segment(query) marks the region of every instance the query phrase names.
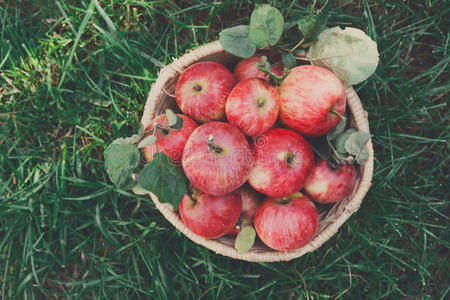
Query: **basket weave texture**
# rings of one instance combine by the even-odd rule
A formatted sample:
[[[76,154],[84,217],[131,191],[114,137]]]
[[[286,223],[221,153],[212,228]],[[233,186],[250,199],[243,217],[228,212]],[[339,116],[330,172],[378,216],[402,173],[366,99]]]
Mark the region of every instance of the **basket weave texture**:
[[[365,165],[359,168],[357,181],[351,196],[327,209],[319,210],[320,221],[319,228],[314,238],[306,245],[298,250],[282,252],[271,249],[261,244],[257,244],[247,253],[239,254],[234,248],[234,239],[224,237],[217,239],[209,239],[198,236],[189,230],[184,224],[177,212],[173,211],[169,204],[161,203],[154,194],[149,193],[157,208],[171,224],[193,241],[219,254],[237,259],[255,262],[265,262],[288,261],[301,256],[318,248],[335,234],[339,228],[354,212],[358,210],[363,199],[370,187],[373,173],[374,155],[372,141],[366,143],[369,150],[369,158]],[[174,94],[176,83],[180,74],[191,64],[201,61],[215,61],[227,65],[235,63],[238,58],[224,51],[220,43],[216,41],[192,50],[161,70],[157,80],[152,86],[147,99],[141,122],[144,127],[148,126],[153,118],[162,113],[168,108],[180,111],[176,105]],[[359,98],[352,87],[348,87],[345,91],[351,126],[359,130],[370,133],[367,115],[363,108]]]

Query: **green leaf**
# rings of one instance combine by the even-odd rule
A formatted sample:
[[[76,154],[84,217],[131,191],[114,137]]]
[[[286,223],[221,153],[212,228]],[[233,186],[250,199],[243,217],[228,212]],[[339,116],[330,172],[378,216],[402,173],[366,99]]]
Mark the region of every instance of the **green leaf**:
[[[256,46],[252,42],[249,35],[249,25],[239,25],[234,27],[223,30],[219,35],[219,40],[224,50],[233,55],[243,58],[248,58],[254,55],[256,50]]]
[[[308,138],[307,140],[313,150],[320,158],[325,159],[329,157],[330,152],[330,148],[328,143],[325,137],[321,136],[322,137]]]
[[[136,183],[131,189],[133,192],[134,193],[138,195],[144,195],[148,194],[148,191],[143,188],[142,187],[139,183]]]
[[[130,136],[131,137],[121,138],[116,139],[111,143],[114,144],[127,145],[136,143],[139,139],[139,135],[135,135],[137,134]]]
[[[155,135],[150,135],[145,138],[138,144],[138,148],[140,149],[144,147],[149,146],[155,143],[157,138],[156,137]]]
[[[156,195],[161,203],[170,203],[175,210],[177,209],[182,199],[186,192],[186,179],[184,175],[181,171],[166,154],[159,152],[154,154],[153,159],[145,165],[139,176],[139,183],[144,189],[149,191]]]
[[[140,123],[139,126],[138,132],[139,136],[141,133],[145,131],[145,126],[144,125]]]
[[[347,86],[353,85],[364,81],[374,73],[377,67],[379,60],[379,56],[376,43],[361,30],[347,26],[344,30],[338,27],[334,27],[323,31],[319,34],[317,42],[312,45],[309,50],[308,57],[313,65],[321,66],[330,70],[336,74],[343,82]]]
[[[268,45],[272,46],[276,44],[280,38],[283,30],[284,19],[282,15],[279,10],[271,6],[266,4],[257,5],[253,11],[250,18],[250,37],[252,41],[258,48],[262,48],[268,46]]]
[[[327,137],[328,140],[331,141],[335,139],[344,132],[346,125],[346,121],[345,119],[341,119],[341,120],[339,123],[332,131],[328,132]]]
[[[343,157],[347,156],[347,152],[345,148],[345,143],[349,136],[355,132],[356,132],[356,129],[352,128],[349,129],[344,132],[344,133],[337,137],[336,142],[336,146],[335,148],[338,153],[341,157]]]
[[[168,120],[168,124],[170,128],[177,130],[181,129],[183,125],[183,119],[177,115],[170,109],[166,109],[166,116]]]
[[[170,109],[166,109],[166,116],[168,120],[168,125],[171,126],[175,125],[175,124],[177,121],[177,117],[175,113]]]
[[[119,188],[124,189],[128,189],[132,187],[134,183],[132,176],[137,170],[139,165],[140,155],[139,151],[135,145],[131,144],[124,144],[124,139],[122,139],[117,143],[118,139],[108,146],[104,153],[105,164],[105,168],[112,182]]]
[[[298,20],[298,27],[303,36],[303,40],[308,40],[314,33],[318,27],[319,23],[318,19],[319,19],[317,15],[308,15]]]
[[[356,157],[356,162],[360,165],[362,165],[366,163],[369,157],[369,151],[366,146],[361,150],[361,151]]]
[[[287,72],[282,76],[277,75],[271,71],[272,66],[268,61],[266,56],[262,56],[260,60],[258,62],[257,67],[260,71],[264,72],[264,74],[269,76],[269,82],[270,84],[279,86],[284,78],[287,76]]]
[[[257,68],[267,74],[269,74],[272,66],[271,65],[266,56],[262,56],[260,60],[259,60],[257,64]]]
[[[282,53],[282,60],[285,69],[290,69],[296,67],[297,65],[296,59],[294,55],[290,52],[284,52],[286,53]]]
[[[250,250],[254,243],[256,235],[256,233],[255,229],[251,226],[244,226],[243,228],[238,234],[235,241],[235,248],[237,252],[241,254],[246,252]]]
[[[321,30],[325,25],[328,19],[329,9],[331,1],[327,1],[323,8],[319,10],[314,14],[309,15],[302,18],[298,20],[298,27],[303,36],[303,40],[308,40],[315,36],[317,32]]]
[[[175,125],[177,121],[177,115],[170,109],[166,109],[166,116],[168,120],[168,125],[171,126]]]
[[[357,155],[361,152],[366,143],[369,141],[370,137],[371,136],[367,133],[362,131],[358,131],[353,133],[346,139],[344,146],[346,151],[351,154],[356,156]]]

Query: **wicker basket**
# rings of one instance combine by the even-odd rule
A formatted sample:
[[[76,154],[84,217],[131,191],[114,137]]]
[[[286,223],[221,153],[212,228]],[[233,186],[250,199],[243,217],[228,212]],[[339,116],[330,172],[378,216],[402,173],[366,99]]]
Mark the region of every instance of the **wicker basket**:
[[[166,219],[191,240],[219,254],[242,260],[257,262],[264,262],[287,261],[301,256],[318,248],[335,234],[339,228],[354,212],[358,210],[363,199],[370,187],[373,171],[373,148],[371,140],[367,144],[370,155],[366,164],[359,168],[357,181],[353,192],[348,198],[330,207],[319,209],[320,222],[318,230],[314,238],[305,246],[297,250],[282,252],[273,250],[260,243],[256,243],[248,253],[239,254],[234,248],[234,239],[225,236],[218,239],[209,239],[198,236],[189,230],[184,224],[177,212],[173,211],[170,205],[159,202],[157,197],[149,193],[158,210],[163,214]],[[224,51],[220,43],[216,41],[192,50],[161,70],[158,78],[150,90],[141,122],[144,126],[148,125],[155,116],[165,112],[168,107],[179,112],[174,97],[175,86],[179,76],[189,65],[201,61],[216,61],[229,66],[233,66],[237,62],[238,58]],[[350,120],[353,127],[369,133],[369,126],[367,116],[357,95],[351,86],[345,90],[347,99],[347,106],[352,114]]]

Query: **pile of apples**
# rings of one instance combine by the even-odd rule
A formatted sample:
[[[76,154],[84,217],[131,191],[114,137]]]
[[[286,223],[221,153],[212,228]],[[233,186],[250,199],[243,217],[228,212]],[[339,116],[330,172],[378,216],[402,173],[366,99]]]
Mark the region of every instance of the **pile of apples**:
[[[233,72],[220,63],[209,61],[196,63],[187,68],[181,75],[176,85],[175,96],[176,102],[183,113],[178,115],[184,121],[181,130],[166,129],[156,131],[157,143],[144,148],[145,157],[150,160],[157,151],[166,153],[175,163],[181,163],[183,171],[189,180],[191,193],[184,195],[178,209],[183,222],[195,234],[208,238],[216,238],[226,235],[236,236],[244,226],[253,226],[262,242],[272,249],[286,251],[298,249],[307,244],[318,231],[319,215],[312,199],[320,203],[335,203],[344,199],[353,191],[357,175],[354,165],[343,165],[338,170],[331,169],[326,160],[316,158],[310,145],[304,137],[315,137],[323,135],[335,128],[345,114],[346,98],[342,82],[329,70],[315,65],[303,65],[292,68],[279,86],[270,85],[267,75],[258,69],[258,63],[265,53],[259,53],[250,58],[240,60]],[[165,113],[156,117],[146,130],[151,130],[155,123],[167,128],[168,120]],[[281,76],[285,74],[283,63],[277,62],[272,65],[271,73]]]

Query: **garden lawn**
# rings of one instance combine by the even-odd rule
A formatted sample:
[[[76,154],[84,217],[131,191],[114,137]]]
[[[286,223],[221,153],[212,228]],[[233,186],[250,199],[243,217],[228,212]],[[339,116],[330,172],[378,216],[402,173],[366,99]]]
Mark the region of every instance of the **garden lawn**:
[[[250,263],[223,257],[193,243],[166,221],[149,198],[114,189],[104,170],[102,151],[115,138],[131,135],[137,131],[146,97],[161,68],[190,49],[217,39],[221,28],[247,23],[254,4],[249,1],[146,1],[142,0],[80,1],[25,1],[1,0],[0,5],[0,299],[86,298],[225,299],[449,299],[449,204],[448,200],[449,148],[449,23],[450,7],[446,1],[335,1],[328,26],[351,26],[363,29],[378,43],[380,62],[376,74],[355,88],[368,113],[375,152],[375,167],[373,185],[358,211],[341,227],[338,233],[316,251],[290,262],[274,263]],[[268,1],[278,7],[286,18],[305,15],[308,2]]]

